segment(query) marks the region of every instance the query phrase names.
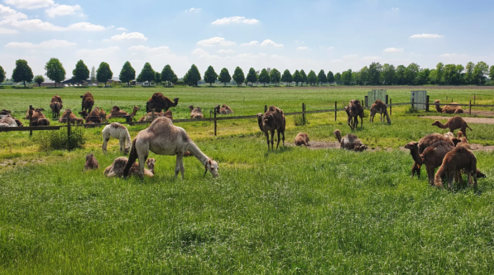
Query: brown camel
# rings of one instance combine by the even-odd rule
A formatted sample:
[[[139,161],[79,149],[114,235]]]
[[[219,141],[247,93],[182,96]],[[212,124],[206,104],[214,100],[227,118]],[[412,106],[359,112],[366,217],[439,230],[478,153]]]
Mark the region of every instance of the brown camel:
[[[80,115],[86,120],[86,124],[90,122],[98,124],[101,123],[101,118],[100,113],[101,111],[99,107],[96,107],[88,114],[86,110],[79,112]]]
[[[86,92],[84,95],[80,96],[82,99],[82,110],[86,110],[89,113],[91,113],[92,108],[94,104],[94,99],[91,93],[90,92]]]
[[[107,117],[108,120],[112,118],[130,117],[131,118],[135,116],[138,110],[140,110],[141,109],[137,106],[134,106],[133,109],[132,113],[130,115],[126,112],[120,109],[118,106],[114,106],[111,111],[111,112]]]
[[[177,106],[179,99],[180,98],[174,98],[173,102],[167,97],[166,97],[161,93],[154,93],[151,98],[147,101],[146,106],[146,112],[150,112],[154,108],[156,112],[161,112],[161,110],[167,111],[169,108]]]
[[[307,133],[298,133],[296,137],[295,138],[295,145],[297,146],[301,146],[303,145],[307,147],[308,146],[310,146],[309,141],[309,137]]]
[[[30,126],[49,126],[50,124],[50,122],[42,112],[45,109],[41,108],[37,108],[32,110],[32,113],[30,122]],[[29,110],[28,108],[27,113],[25,119],[29,119]]]
[[[459,103],[454,102],[450,103],[451,104],[445,105],[442,109],[440,106],[440,100],[435,100],[434,103],[435,107],[438,112],[450,114],[457,113],[464,113],[463,109],[458,105],[454,105]]]
[[[50,103],[50,107],[52,111],[52,118],[55,118],[60,116],[60,111],[63,107],[62,100],[60,96],[58,95],[54,95],[56,96],[53,96]]]
[[[442,163],[445,155],[449,152],[456,148],[448,142],[443,140],[442,141],[438,141],[426,148],[420,156],[422,162],[426,167],[429,184],[432,186],[434,185],[434,178],[435,168],[439,167]]]
[[[232,114],[234,113],[232,109],[227,105],[223,104],[222,106],[218,105],[215,108],[215,112],[219,114]]]
[[[191,111],[191,118],[193,119],[197,119],[204,118],[204,116],[202,112],[202,109],[199,107],[195,107],[194,109],[193,105],[190,105],[189,108]]]
[[[468,181],[471,186],[472,182],[471,178],[473,175],[474,182],[473,184],[476,189],[477,185],[477,167],[476,169],[477,160],[474,154],[464,146],[460,146],[455,148],[451,151],[446,154],[444,158],[441,166],[436,173],[434,182],[436,186],[442,186],[442,182],[441,177],[445,175],[448,183],[448,187],[451,188],[456,173],[461,172],[462,169],[465,170],[468,176]]]
[[[380,121],[383,122],[383,115],[385,116],[388,124],[391,124],[391,121],[387,111],[387,105],[382,101],[378,99],[372,105],[370,111],[370,117],[369,121],[373,124],[373,120],[376,113],[379,113],[380,115]]]
[[[125,157],[117,157],[113,162],[113,163],[104,170],[104,175],[108,177],[122,177],[124,174],[124,170],[129,160]],[[154,170],[156,159],[152,158],[148,158],[146,161],[146,166],[150,169],[144,169],[143,172],[145,176],[152,177],[154,176]],[[129,169],[129,176],[138,175],[139,167],[138,163],[134,162]]]
[[[88,170],[97,169],[99,168],[99,166],[98,162],[92,153],[91,153],[86,156],[86,162],[84,168],[84,170]]]
[[[442,124],[441,122],[436,120],[432,125],[444,129],[449,128],[452,133],[453,131],[457,129],[461,129],[462,133],[465,137],[467,137],[466,132],[466,128],[471,129],[469,130],[473,131],[467,124],[460,116],[456,116],[451,118],[445,123],[447,124]]]
[[[159,117],[163,116],[168,118],[171,120],[173,120],[172,110],[167,110],[166,112],[160,111],[162,112],[155,112],[153,117],[153,113],[151,112],[147,113],[146,115],[142,117],[138,120],[139,122],[146,121],[152,121],[158,117]]]
[[[363,123],[364,111],[359,100],[350,100],[348,106],[344,107],[348,117],[347,124],[351,127],[349,128],[354,129],[358,127],[358,117],[360,117],[361,121],[361,128],[363,128]]]
[[[264,132],[267,139],[268,149],[270,149],[269,142],[269,133],[271,133],[271,149],[274,150],[274,135],[275,129],[277,132],[277,149],[280,142],[280,133],[282,136],[283,146],[284,146],[286,121],[284,114],[282,110],[274,106],[270,106],[267,111],[263,114],[257,114],[258,120],[258,124],[262,132]]]
[[[338,140],[340,144],[340,148],[348,150],[353,150],[359,152],[363,151],[367,149],[367,146],[362,143],[362,142],[356,135],[350,134],[345,135],[342,139],[341,135],[341,131],[337,128],[333,133]]]
[[[63,123],[67,123],[67,121],[71,121],[69,122],[75,125],[76,123],[79,124],[84,124],[84,120],[81,118],[76,117],[74,113],[69,109],[66,109],[63,113],[61,117],[59,118],[59,122]]]

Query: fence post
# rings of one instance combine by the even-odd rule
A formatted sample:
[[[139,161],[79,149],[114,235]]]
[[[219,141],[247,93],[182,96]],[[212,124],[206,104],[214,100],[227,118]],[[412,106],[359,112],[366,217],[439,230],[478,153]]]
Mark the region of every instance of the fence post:
[[[476,98],[476,94],[474,94],[474,104],[475,106]]]
[[[469,104],[469,115],[471,115],[471,112],[472,102],[470,99]]]
[[[365,96],[365,100],[364,98],[365,102],[365,105],[363,106],[367,107],[368,105],[368,96]]]
[[[412,109],[414,109],[414,100],[415,102],[414,98],[412,98],[411,105]]]
[[[33,126],[32,125],[32,111],[33,109],[31,104],[29,107],[29,113],[28,111],[29,115],[29,127]],[[32,135],[32,130],[30,130],[30,138]]]
[[[306,121],[305,110],[305,103],[302,103],[302,116],[303,124],[304,126]]]
[[[335,111],[334,109],[335,115],[335,121],[337,121],[337,101],[335,101]]]
[[[214,112],[214,134],[216,137],[217,133],[217,123],[216,116],[216,112]]]
[[[385,98],[386,104],[388,104],[388,95],[386,95]]]
[[[389,99],[390,103],[389,106],[390,104],[390,117],[392,114],[392,99]]]
[[[426,98],[426,112],[429,112],[429,95],[427,95]]]
[[[71,110],[67,110],[67,128],[68,142],[70,142],[71,130],[70,118]]]

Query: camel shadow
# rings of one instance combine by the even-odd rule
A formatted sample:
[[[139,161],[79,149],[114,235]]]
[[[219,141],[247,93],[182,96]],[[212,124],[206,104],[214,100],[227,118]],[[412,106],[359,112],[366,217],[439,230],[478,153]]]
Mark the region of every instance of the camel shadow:
[[[264,157],[266,157],[272,154],[281,154],[287,152],[293,151],[293,146],[279,146],[279,148],[274,150],[269,150],[264,153]]]

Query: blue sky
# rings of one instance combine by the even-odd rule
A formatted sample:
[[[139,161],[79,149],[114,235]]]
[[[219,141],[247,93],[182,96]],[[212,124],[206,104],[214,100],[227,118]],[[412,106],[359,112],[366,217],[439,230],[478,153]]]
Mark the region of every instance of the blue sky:
[[[81,58],[89,68],[98,66],[101,61],[109,62],[115,77],[127,59],[139,73],[145,62],[150,62],[155,70],[160,71],[166,64],[170,64],[178,76],[182,77],[191,65],[196,64],[202,74],[211,64],[218,73],[224,66],[232,73],[236,66],[240,66],[245,72],[252,66],[257,70],[267,67],[293,71],[297,69],[340,72],[347,69],[358,70],[372,62],[409,65],[412,61],[423,67],[432,68],[439,62],[461,64],[482,61],[494,66],[493,38],[491,30],[494,22],[494,1],[425,1],[421,0],[409,1],[375,0],[353,1],[161,1],[154,0],[124,1],[30,0],[0,0],[0,64],[10,78],[17,59],[26,59],[36,75],[45,74],[44,65],[51,57],[59,58],[66,70],[68,79],[77,61]]]

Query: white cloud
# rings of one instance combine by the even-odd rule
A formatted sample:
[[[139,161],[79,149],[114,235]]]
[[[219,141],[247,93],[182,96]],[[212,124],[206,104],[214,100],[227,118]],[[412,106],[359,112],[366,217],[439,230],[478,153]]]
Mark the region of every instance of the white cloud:
[[[350,55],[347,55],[343,56],[343,59],[354,59],[358,58],[358,55],[354,54]]]
[[[170,51],[169,47],[165,46],[156,47],[154,48],[142,45],[138,45],[136,46],[132,46],[128,48],[128,51],[137,52],[141,52],[149,54],[165,54],[170,52]]]
[[[230,54],[236,52],[230,49],[221,49],[217,51],[216,52],[216,53],[223,54]]]
[[[403,52],[403,49],[401,48],[397,48],[392,47],[384,49],[384,52],[392,53]]]
[[[70,30],[91,31],[102,31],[106,29],[104,26],[98,25],[93,24],[88,22],[78,22],[80,23],[71,24],[65,29]]]
[[[28,20],[14,21],[10,22],[11,26],[19,28],[30,31],[34,30],[51,31],[61,31],[65,30],[65,28],[58,26],[51,24],[53,23],[45,22],[41,21],[43,20],[37,19],[32,19]]]
[[[51,39],[53,40],[44,41],[38,44],[31,43],[27,42],[11,42],[5,45],[6,48],[15,48],[32,49],[39,48],[44,49],[63,48],[76,46],[78,44],[63,40]]]
[[[235,16],[233,17],[225,17],[221,19],[218,19],[211,23],[211,24],[216,25],[238,24],[255,24],[259,23],[259,20],[255,19],[246,19],[245,17],[241,16]]]
[[[235,42],[230,41],[226,41],[224,38],[220,37],[213,37],[213,38],[202,40],[201,40],[196,44],[198,45],[207,47],[212,46],[231,46],[235,45]]]
[[[115,30],[119,31],[127,31],[127,29],[122,27],[120,27]]]
[[[16,11],[10,7],[4,6],[0,4],[0,19],[4,19],[1,21],[0,20],[0,24],[5,24],[9,22],[25,19],[28,19],[27,15],[24,14]]]
[[[412,38],[433,38],[431,39],[437,38],[441,38],[445,37],[443,35],[435,34],[428,34],[425,33],[421,34],[415,34],[409,37]]]
[[[4,0],[5,4],[11,5],[17,8],[24,9],[33,9],[44,8],[52,6],[55,4],[54,1],[50,0]]]
[[[392,7],[391,10],[397,12],[401,9]]]
[[[365,56],[367,57],[363,57],[362,60],[369,61],[374,61],[381,60],[382,58],[378,56]]]
[[[301,47],[297,47],[296,50],[307,50],[307,47],[305,47],[299,46]]]
[[[185,10],[185,12],[192,13],[197,13],[201,11],[201,8],[195,8],[193,7],[187,10]]]
[[[264,40],[260,45],[263,46],[268,46],[279,47],[283,47],[283,44],[277,44],[273,41],[269,39]]]
[[[241,44],[241,46],[254,46],[259,44],[259,42],[257,41],[252,41],[250,42]]]
[[[453,57],[465,57],[468,55],[462,54],[458,54],[454,53],[452,54],[446,53],[439,56],[442,57],[448,58]]]
[[[81,56],[93,56],[91,57],[100,56],[105,56],[116,53],[120,48],[117,46],[111,46],[113,47],[94,49],[82,49],[77,51],[76,54],[76,55]]]
[[[79,5],[62,5],[56,4],[51,7],[45,10],[49,17],[61,16],[70,15],[76,15],[83,16],[82,9]]]
[[[144,34],[138,32],[126,33],[124,32],[123,34],[117,35],[112,36],[110,40],[113,41],[118,41],[133,40],[137,40],[146,41],[148,38],[145,37]]]
[[[18,33],[18,31],[10,29],[0,27],[0,34],[14,34]]]

